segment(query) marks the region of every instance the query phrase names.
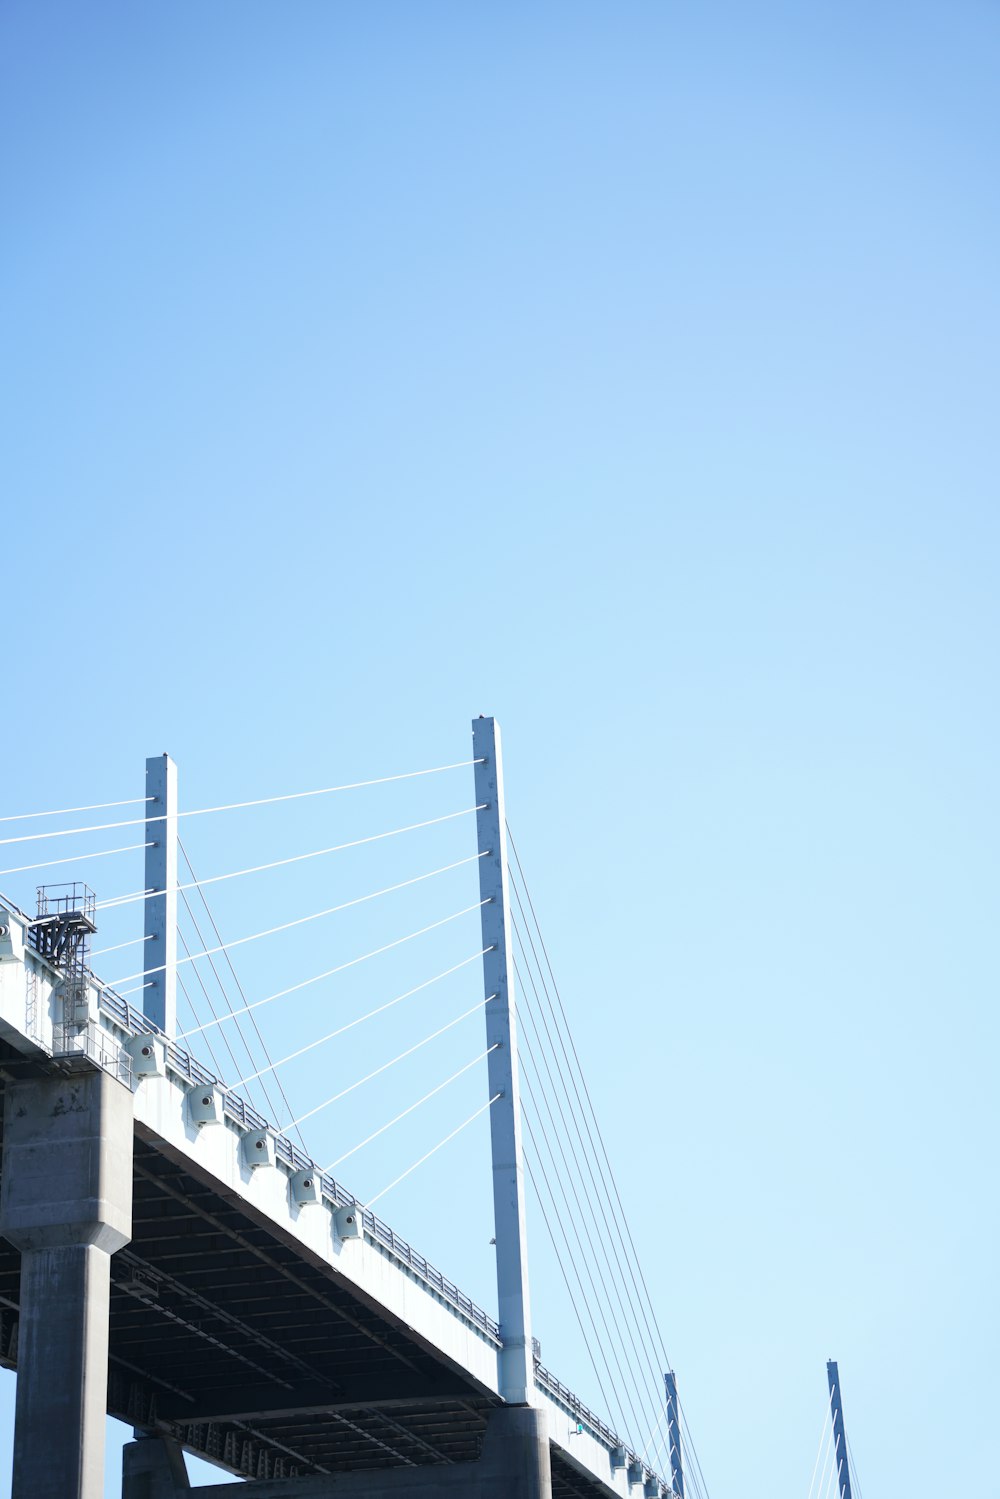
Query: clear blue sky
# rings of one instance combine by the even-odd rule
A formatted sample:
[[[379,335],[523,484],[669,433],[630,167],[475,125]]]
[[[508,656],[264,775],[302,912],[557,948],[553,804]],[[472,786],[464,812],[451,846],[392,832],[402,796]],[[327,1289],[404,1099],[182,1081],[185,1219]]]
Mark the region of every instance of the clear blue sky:
[[[1000,11],[994,3],[661,3],[61,4],[8,0],[0,26],[2,239],[4,811],[141,794],[143,757],[168,749],[181,765],[183,805],[195,806],[463,759],[473,713],[495,712],[506,731],[509,809],[677,1369],[713,1499],[805,1496],[822,1418],[826,1357],[840,1358],[850,1437],[867,1494],[998,1494],[996,1113],[997,687]],[[217,872],[469,803],[463,776],[366,801],[191,822],[190,849],[200,872]],[[471,1131],[385,1202],[385,1215],[474,1295],[491,1300],[484,1134]],[[469,829],[351,864],[219,888],[218,917],[231,936],[328,904],[326,896],[469,844]],[[241,960],[243,983],[263,994],[365,945],[375,915]],[[479,1031],[455,1040],[420,1073],[309,1136],[320,1159],[475,1050]],[[594,1394],[572,1318],[536,1233],[546,1363],[584,1394]],[[289,1079],[308,1102],[401,1037],[402,1023]],[[274,1050],[373,993],[360,984],[268,1017]],[[362,1197],[406,1164],[434,1120],[346,1171]],[[87,869],[100,895],[135,888],[135,855]],[[397,924],[472,890],[463,873],[446,892],[398,906]],[[473,1084],[441,1107],[441,1128],[481,1094]],[[446,1019],[468,992],[457,983],[432,1012]],[[2,884],[30,902],[32,875]],[[402,960],[379,983],[420,973]],[[459,958],[469,930],[440,947]]]

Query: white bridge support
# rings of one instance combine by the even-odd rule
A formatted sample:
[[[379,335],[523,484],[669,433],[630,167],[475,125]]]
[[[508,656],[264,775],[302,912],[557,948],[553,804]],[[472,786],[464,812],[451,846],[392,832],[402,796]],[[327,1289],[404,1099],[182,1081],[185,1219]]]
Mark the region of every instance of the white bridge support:
[[[176,1034],[177,862],[177,767],[169,756],[165,754],[146,760],[147,810],[145,864],[145,890],[155,892],[144,900],[144,921],[143,966],[149,975],[143,997],[143,1011],[160,1031],[171,1037]]]
[[[534,1383],[517,1046],[516,1002],[510,936],[509,886],[500,727],[492,717],[473,720],[477,822],[482,929],[487,1041],[489,1097],[497,1099],[490,1110],[498,1304],[503,1351],[501,1357],[500,1392],[510,1404],[531,1404]]]

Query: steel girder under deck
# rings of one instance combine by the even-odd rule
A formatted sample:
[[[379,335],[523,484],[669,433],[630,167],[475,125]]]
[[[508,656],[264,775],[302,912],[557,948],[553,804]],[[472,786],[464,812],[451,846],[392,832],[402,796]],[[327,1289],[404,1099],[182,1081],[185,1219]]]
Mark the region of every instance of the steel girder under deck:
[[[477,1459],[489,1409],[501,1403],[498,1395],[484,1388],[329,1272],[253,1218],[240,1199],[228,1200],[136,1132],[132,1242],[112,1258],[108,1412],[139,1429],[176,1438],[185,1448],[249,1479],[471,1461]],[[16,1369],[19,1253],[0,1239],[0,1365]],[[573,1467],[552,1448],[553,1494],[559,1499],[578,1499],[608,1491]]]

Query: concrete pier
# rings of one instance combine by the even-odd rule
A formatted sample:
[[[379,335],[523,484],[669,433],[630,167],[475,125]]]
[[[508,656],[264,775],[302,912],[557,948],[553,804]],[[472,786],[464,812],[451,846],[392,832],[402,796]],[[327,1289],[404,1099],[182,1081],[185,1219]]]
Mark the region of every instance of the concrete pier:
[[[110,1255],[131,1238],[133,1121],[131,1092],[107,1074],[94,1071],[66,1077],[32,1079],[6,1085],[3,1173],[0,1189],[0,1233],[21,1251],[20,1299],[12,1499],[102,1499],[104,1488],[104,1442],[107,1401]]]
[[[551,1499],[550,1459],[545,1412],[525,1407],[508,1407],[491,1411],[478,1462],[410,1467],[254,1482],[254,1499],[439,1499]],[[145,1439],[125,1447],[122,1499],[174,1499],[194,1492],[202,1499],[231,1499],[234,1489],[229,1485],[190,1488],[175,1444],[155,1439]]]

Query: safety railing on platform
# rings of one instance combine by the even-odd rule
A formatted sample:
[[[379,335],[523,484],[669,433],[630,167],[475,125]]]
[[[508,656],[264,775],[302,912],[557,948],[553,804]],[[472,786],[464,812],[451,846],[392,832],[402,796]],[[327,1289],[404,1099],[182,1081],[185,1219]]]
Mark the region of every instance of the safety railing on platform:
[[[130,1087],[132,1082],[131,1059],[112,1035],[91,1022],[82,1028],[63,1023],[53,1027],[52,1054],[61,1059],[83,1058],[115,1077],[125,1086]]]

